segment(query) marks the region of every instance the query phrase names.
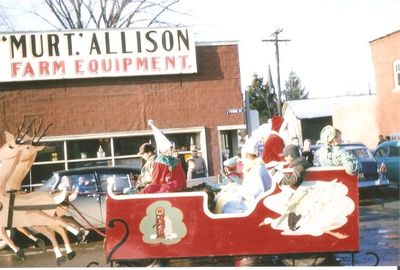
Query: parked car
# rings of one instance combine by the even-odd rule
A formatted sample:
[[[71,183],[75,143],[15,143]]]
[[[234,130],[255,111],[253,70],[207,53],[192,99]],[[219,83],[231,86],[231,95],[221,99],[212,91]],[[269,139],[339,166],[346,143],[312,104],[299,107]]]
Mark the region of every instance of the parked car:
[[[358,184],[359,188],[380,187],[385,187],[389,185],[389,181],[388,179],[382,171],[380,167],[380,163],[377,162],[371,152],[364,144],[356,143],[351,143],[347,144],[340,144],[345,150],[353,155],[358,160],[361,171],[358,176]],[[319,149],[321,145],[313,145],[311,148],[314,153]]]
[[[118,166],[114,167],[100,166],[94,167],[86,167],[54,172],[53,176],[45,182],[45,184],[38,190],[48,192],[57,190],[62,184],[63,177],[68,177],[70,187],[73,191],[77,191],[77,198],[70,203],[74,206],[67,214],[71,216],[84,227],[88,229],[92,226],[100,229],[105,228],[106,214],[105,204],[107,184],[107,179],[110,177],[114,179],[115,183],[113,188],[115,193],[125,193],[133,189],[135,185],[134,176],[140,174],[140,171],[131,167],[122,167]],[[73,209],[75,206],[78,212]]]
[[[387,141],[379,144],[374,152],[374,158],[377,160],[378,164],[384,163],[387,169],[386,176],[390,181],[393,185],[399,188],[400,182],[400,141]]]
[[[101,229],[105,228],[106,216],[105,202],[106,196],[107,180],[110,176],[116,181],[113,188],[115,193],[125,193],[131,191],[135,185],[134,176],[140,174],[140,170],[130,167],[119,167],[97,166],[95,167],[86,167],[54,172],[52,176],[37,190],[48,192],[58,190],[62,183],[62,179],[65,175],[70,181],[70,189],[77,191],[77,198],[71,203],[79,212],[79,213],[72,208],[67,214],[72,217],[86,229],[96,228]],[[15,229],[7,229],[6,232],[10,238],[14,240],[17,236]],[[0,249],[4,249],[7,245],[5,241],[0,238]]]

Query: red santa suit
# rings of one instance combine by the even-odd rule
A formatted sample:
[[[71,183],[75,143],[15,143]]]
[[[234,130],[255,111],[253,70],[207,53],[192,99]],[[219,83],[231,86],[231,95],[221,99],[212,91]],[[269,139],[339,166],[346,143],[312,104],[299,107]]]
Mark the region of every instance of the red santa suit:
[[[177,192],[181,191],[186,188],[186,176],[184,171],[179,160],[174,157],[168,155],[164,155],[160,154],[162,155],[158,155],[153,164],[152,179],[151,183],[145,187],[142,191],[142,193],[148,193],[171,192]]]
[[[271,119],[271,132],[264,144],[263,152],[262,157],[263,161],[267,164],[272,161],[284,161],[283,157],[284,141],[278,132],[284,120],[281,116],[276,116]]]

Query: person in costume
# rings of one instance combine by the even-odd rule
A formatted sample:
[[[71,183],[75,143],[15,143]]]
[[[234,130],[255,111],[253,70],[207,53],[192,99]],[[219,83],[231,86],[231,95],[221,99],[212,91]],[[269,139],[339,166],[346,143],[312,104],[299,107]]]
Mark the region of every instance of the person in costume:
[[[285,144],[283,139],[279,134],[279,130],[284,120],[281,116],[276,116],[271,119],[271,130],[270,134],[266,140],[264,144],[262,156],[263,161],[268,165],[268,163],[272,162],[276,162],[283,161],[283,151]]]
[[[272,181],[263,161],[258,155],[258,140],[250,138],[243,147],[243,152],[246,153],[246,158],[243,173],[244,171],[244,177],[241,185],[233,185],[229,184],[221,190],[221,192],[217,196],[216,213],[241,213],[246,211],[253,207],[254,202],[258,196],[272,187]]]
[[[184,190],[186,187],[186,176],[181,164],[180,160],[172,155],[172,144],[159,129],[155,126],[153,121],[149,120],[149,124],[152,128],[156,142],[158,151],[159,153],[153,162],[153,169],[151,175],[151,182],[140,193],[150,193],[173,192],[178,192]]]

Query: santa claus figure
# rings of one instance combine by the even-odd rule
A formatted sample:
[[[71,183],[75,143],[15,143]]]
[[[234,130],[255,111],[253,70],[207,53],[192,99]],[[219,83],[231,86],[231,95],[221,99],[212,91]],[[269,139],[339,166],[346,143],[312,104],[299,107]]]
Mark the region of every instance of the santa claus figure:
[[[283,138],[279,135],[279,131],[282,124],[284,120],[281,116],[276,116],[271,119],[271,130],[270,134],[266,140],[264,144],[262,156],[263,161],[268,165],[268,163],[272,162],[276,162],[283,161],[283,150],[285,145],[284,142]]]

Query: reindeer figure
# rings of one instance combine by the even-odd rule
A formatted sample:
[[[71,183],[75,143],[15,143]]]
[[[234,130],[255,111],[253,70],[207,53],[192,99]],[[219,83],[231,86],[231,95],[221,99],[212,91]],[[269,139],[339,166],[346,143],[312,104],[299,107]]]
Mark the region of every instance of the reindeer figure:
[[[42,123],[35,129],[32,139],[24,140],[27,134],[32,129],[33,120],[25,130],[21,128],[25,125],[18,129],[18,133],[15,139],[10,133],[6,132],[6,138],[8,149],[13,149],[19,153],[18,159],[15,159],[16,164],[6,176],[1,178],[0,183],[0,199],[8,202],[12,209],[8,209],[7,216],[5,211],[0,211],[1,220],[7,220],[7,227],[15,227],[36,242],[41,242],[28,231],[24,228],[36,225],[34,229],[49,238],[53,245],[58,265],[64,262],[65,258],[61,253],[55,237],[54,230],[62,236],[65,243],[68,259],[72,259],[75,255],[70,246],[68,238],[64,228],[66,228],[79,237],[83,234],[78,229],[67,223],[55,215],[58,204],[64,200],[66,195],[65,191],[60,195],[51,195],[47,193],[38,193],[38,192],[27,194],[15,193],[20,189],[22,181],[30,169],[38,151],[42,150],[44,146],[39,146],[39,141],[46,133],[50,125],[43,130],[38,137],[38,134],[42,127]],[[16,254],[18,259],[23,259],[23,254],[22,250],[18,249],[12,241],[7,236],[1,235],[8,245],[13,249]],[[0,226],[4,227],[4,221]],[[38,222],[35,218],[39,218]]]
[[[0,149],[0,190],[4,190],[6,181],[10,176],[15,169],[19,161],[21,154],[21,149],[15,149],[12,145],[8,143],[10,140],[9,133],[5,133],[6,138],[6,142]],[[8,236],[6,232],[6,228],[2,225],[0,228],[0,238],[2,238],[16,254],[17,258],[23,258],[23,251],[16,246]],[[0,215],[8,213],[8,201],[0,197]]]
[[[41,121],[38,127],[33,131],[33,136],[31,139],[27,134],[32,130],[32,126],[35,121],[34,119],[26,128],[24,128],[25,120],[22,124],[17,131],[17,137],[15,137],[15,141],[14,148],[19,146],[22,150],[21,157],[16,169],[7,181],[6,184],[6,192],[12,192],[19,191],[23,180],[28,173],[31,168],[33,163],[36,158],[37,152],[42,151],[45,147],[44,145],[40,145],[39,142],[42,137],[46,135],[46,133],[51,126],[51,124],[46,127],[41,133],[39,137],[37,137],[39,132],[43,126]],[[9,136],[13,136],[10,133]],[[12,144],[11,140],[9,144]]]

